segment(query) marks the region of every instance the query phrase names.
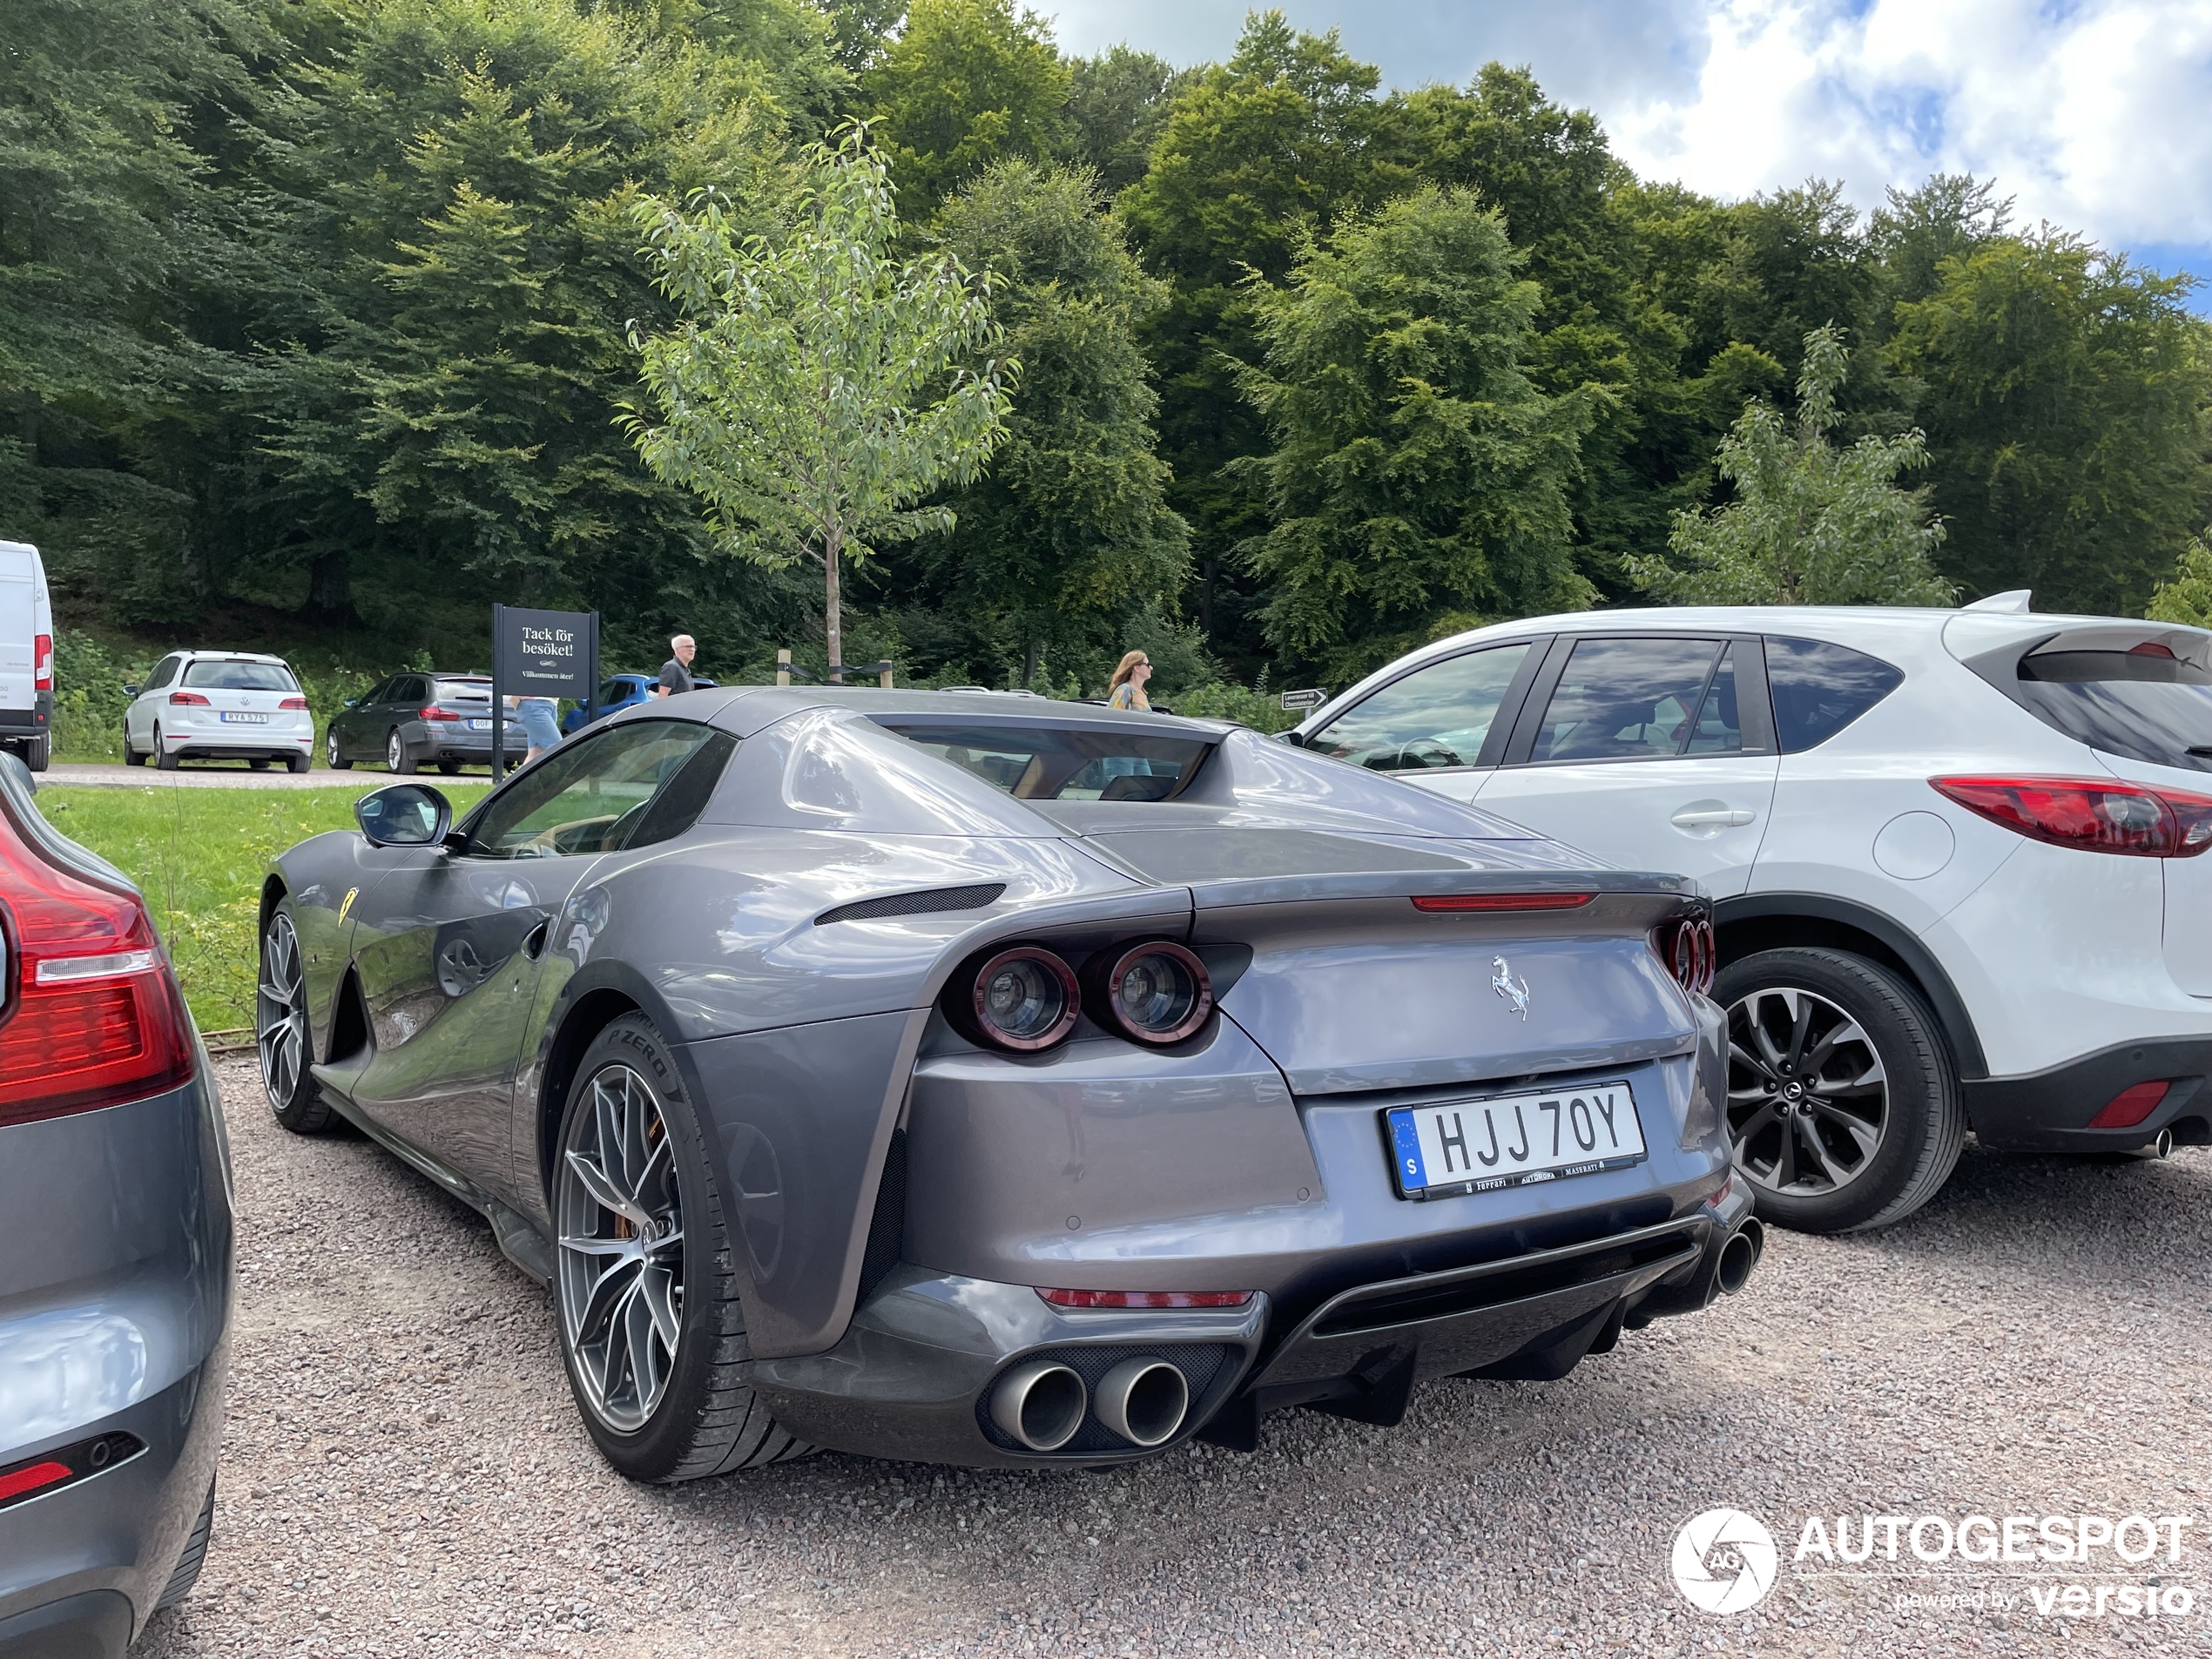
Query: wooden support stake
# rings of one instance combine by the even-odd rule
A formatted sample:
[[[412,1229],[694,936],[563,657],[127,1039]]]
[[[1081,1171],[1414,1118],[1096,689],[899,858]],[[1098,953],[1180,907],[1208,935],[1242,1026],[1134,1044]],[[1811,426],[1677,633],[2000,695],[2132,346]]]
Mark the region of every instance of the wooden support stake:
[[[791,683],[791,652],[789,648],[779,648],[777,653],[776,685],[780,687],[788,687]]]

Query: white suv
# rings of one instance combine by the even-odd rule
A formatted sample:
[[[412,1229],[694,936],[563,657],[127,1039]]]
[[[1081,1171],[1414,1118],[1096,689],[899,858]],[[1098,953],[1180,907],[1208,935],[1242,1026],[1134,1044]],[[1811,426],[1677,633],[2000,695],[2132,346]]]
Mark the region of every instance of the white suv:
[[[1943,1185],[1969,1124],[1987,1146],[2154,1152],[2212,1140],[2212,633],[2148,622],[2028,614],[2024,592],[1956,610],[1771,607],[1595,612],[1530,619],[1461,634],[1404,658],[1319,708],[1287,740],[1482,806],[1622,866],[1693,874],[1715,897],[1721,967],[1713,994],[1728,1008],[1733,1041],[1729,1111],[1738,1163],[1770,1218],[1814,1231],[1879,1225],[1912,1212]]]
[[[158,664],[142,687],[125,687],[134,698],[125,712],[123,743],[125,763],[139,765],[151,757],[161,770],[173,770],[185,759],[245,759],[254,770],[266,770],[272,761],[281,761],[292,772],[308,771],[314,738],[313,715],[293,673],[281,658],[244,652],[186,651],[171,653]]]

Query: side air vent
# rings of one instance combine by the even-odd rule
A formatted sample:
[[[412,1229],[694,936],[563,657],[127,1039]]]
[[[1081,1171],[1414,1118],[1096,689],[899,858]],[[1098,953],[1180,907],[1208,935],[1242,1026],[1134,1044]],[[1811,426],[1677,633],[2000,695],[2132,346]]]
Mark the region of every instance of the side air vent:
[[[1007,888],[1003,882],[966,887],[927,890],[858,901],[830,909],[815,918],[817,926],[842,921],[977,909],[996,902]]]

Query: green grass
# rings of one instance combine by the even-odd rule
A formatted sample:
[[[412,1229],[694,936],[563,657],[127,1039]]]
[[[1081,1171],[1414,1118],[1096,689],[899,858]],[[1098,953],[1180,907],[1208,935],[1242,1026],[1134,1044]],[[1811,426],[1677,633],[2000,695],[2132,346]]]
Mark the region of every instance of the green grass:
[[[233,1030],[253,1023],[258,951],[256,932],[261,881],[270,858],[311,834],[353,826],[352,803],[381,779],[364,786],[307,790],[51,786],[40,789],[36,800],[50,824],[123,870],[138,884],[166,943],[192,1015],[203,1031]],[[458,815],[480,799],[487,786],[441,784]]]

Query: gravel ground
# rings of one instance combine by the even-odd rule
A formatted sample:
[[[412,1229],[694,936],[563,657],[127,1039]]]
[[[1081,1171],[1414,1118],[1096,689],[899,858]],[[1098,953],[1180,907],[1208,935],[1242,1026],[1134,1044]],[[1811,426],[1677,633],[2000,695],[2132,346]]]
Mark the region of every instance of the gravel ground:
[[[222,1654],[631,1656],[1751,1653],[1871,1659],[1892,1654],[2211,1652],[2212,1462],[2212,1152],[2185,1150],[2164,1165],[1967,1155],[1946,1194],[1901,1227],[1848,1241],[1777,1235],[1751,1287],[1703,1317],[1661,1322],[1554,1385],[1445,1380],[1423,1386],[1405,1424],[1386,1432],[1298,1411],[1269,1419],[1255,1456],[1195,1448],[1112,1474],[981,1474],[830,1455],[677,1490],[627,1486],[597,1460],[566,1394],[549,1298],[499,1258],[484,1224],[361,1139],[293,1140],[268,1117],[249,1064],[225,1063],[242,1220],[236,1366],[214,1542],[195,1598],[155,1621],[139,1652],[152,1659]],[[2023,1514],[2202,1515],[2181,1565],[1922,1568],[1912,1558],[1818,1577],[1791,1557],[1808,1514]],[[1668,1574],[1674,1533],[1693,1514],[1723,1505],[1763,1516],[1782,1544],[1781,1579],[1754,1612],[1722,1620],[1689,1608]],[[2183,1617],[2052,1619],[2035,1612],[2030,1586],[2134,1582],[2156,1571],[2201,1603]],[[1910,1609],[1904,1595],[2007,1595],[2010,1608]]]

